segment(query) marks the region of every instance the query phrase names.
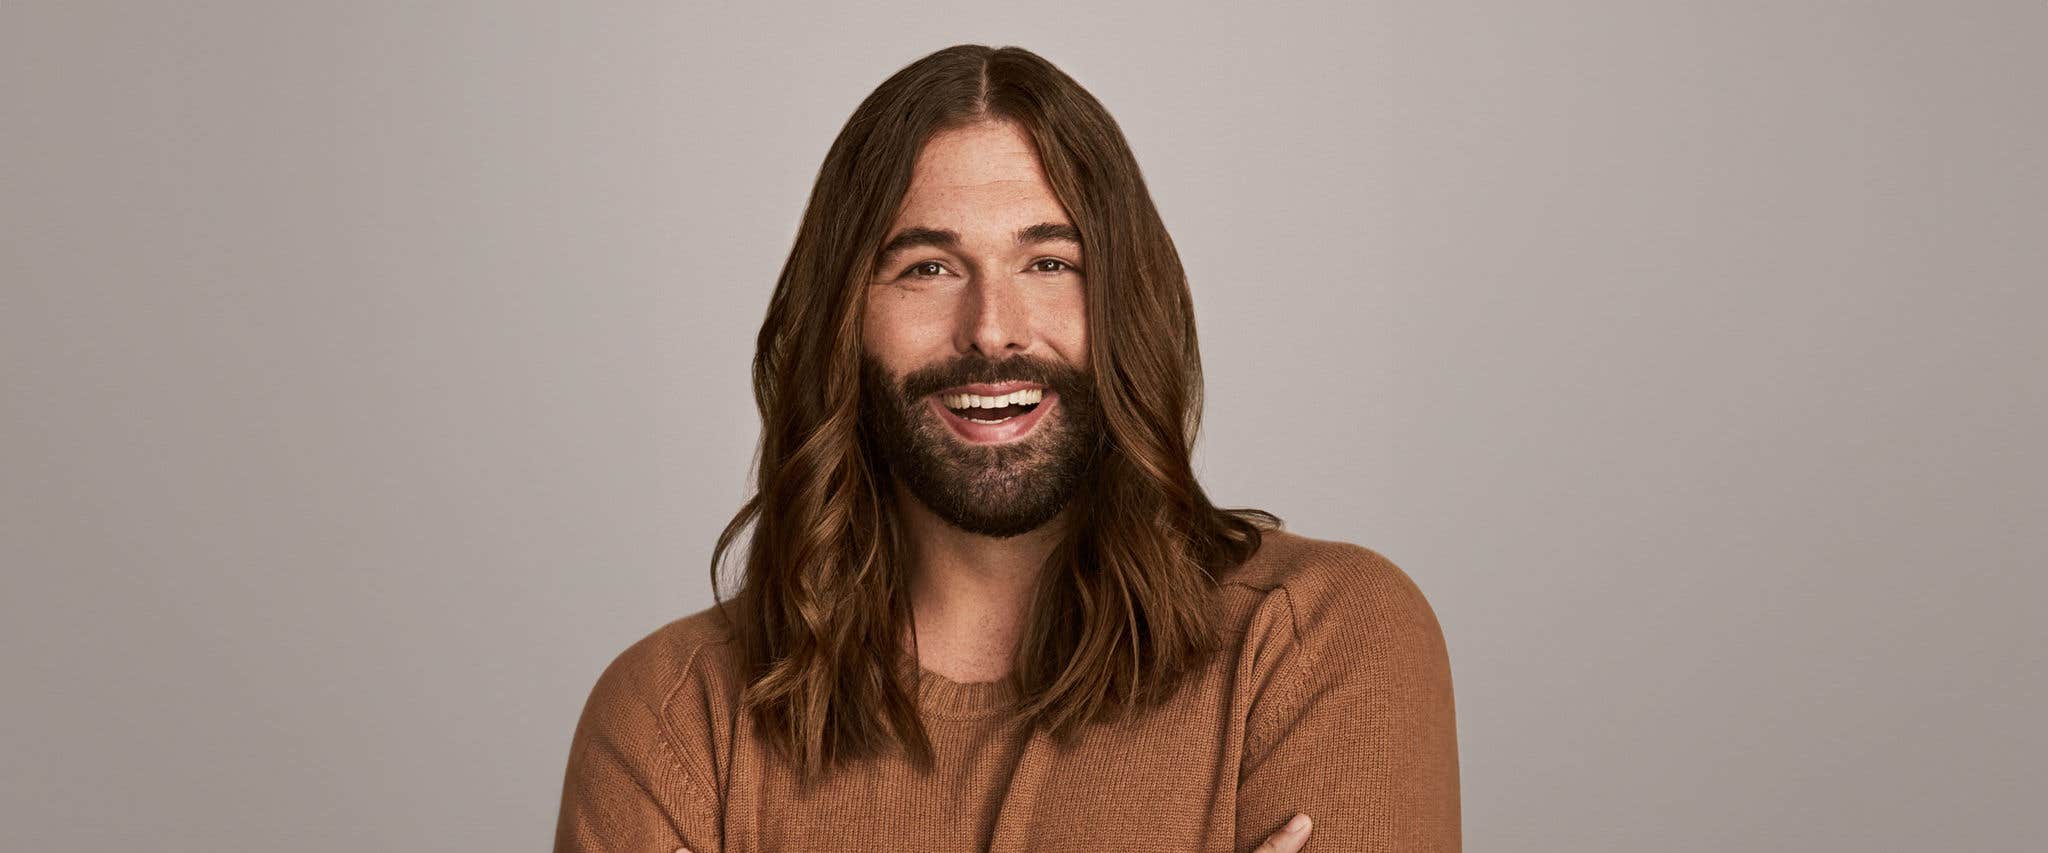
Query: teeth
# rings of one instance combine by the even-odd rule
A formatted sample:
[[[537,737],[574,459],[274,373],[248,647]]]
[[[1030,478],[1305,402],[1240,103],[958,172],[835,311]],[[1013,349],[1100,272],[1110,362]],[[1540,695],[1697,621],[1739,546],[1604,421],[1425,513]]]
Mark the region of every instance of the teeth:
[[[945,395],[942,399],[943,404],[951,409],[980,408],[995,409],[1014,404],[1034,404],[1042,401],[1044,390],[1039,388],[1031,388],[993,397],[973,394],[957,394]]]

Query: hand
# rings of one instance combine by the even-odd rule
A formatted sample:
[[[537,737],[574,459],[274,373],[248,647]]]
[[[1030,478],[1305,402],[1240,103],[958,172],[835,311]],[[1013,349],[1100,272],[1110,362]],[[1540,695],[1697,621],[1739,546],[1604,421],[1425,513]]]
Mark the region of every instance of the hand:
[[[1297,853],[1306,842],[1312,830],[1312,821],[1306,814],[1297,813],[1291,821],[1268,837],[1264,842],[1254,849],[1251,853]]]
[[[1259,846],[1251,853],[1296,853],[1305,843],[1312,830],[1312,821],[1304,814],[1297,814],[1294,819],[1271,835]],[[675,853],[693,853],[686,848],[679,848]]]

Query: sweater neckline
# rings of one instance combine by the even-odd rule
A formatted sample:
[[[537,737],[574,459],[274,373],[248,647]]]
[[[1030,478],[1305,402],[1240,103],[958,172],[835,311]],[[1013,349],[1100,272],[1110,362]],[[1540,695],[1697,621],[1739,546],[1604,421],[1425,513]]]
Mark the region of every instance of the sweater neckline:
[[[1018,697],[1018,691],[1010,678],[985,682],[957,682],[923,667],[914,654],[906,649],[899,649],[896,658],[899,674],[907,681],[915,684],[920,708],[937,716],[948,718],[974,718],[993,715],[1009,709]]]

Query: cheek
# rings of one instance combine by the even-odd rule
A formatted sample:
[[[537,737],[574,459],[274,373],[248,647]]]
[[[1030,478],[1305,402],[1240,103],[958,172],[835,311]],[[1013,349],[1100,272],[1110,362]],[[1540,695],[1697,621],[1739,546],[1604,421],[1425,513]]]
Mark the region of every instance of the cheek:
[[[869,289],[863,319],[863,336],[882,349],[903,338],[907,330],[915,326],[910,305],[904,299],[904,293],[894,288],[876,287]]]
[[[886,307],[880,295],[881,288],[869,288],[863,308],[861,323],[861,335],[869,352],[875,352],[885,334],[886,320]]]
[[[1078,366],[1085,366],[1087,353],[1088,329],[1085,296],[1078,291],[1072,294],[1063,296],[1052,313],[1053,321],[1047,329],[1056,349],[1070,362]]]
[[[894,367],[921,351],[932,348],[934,340],[943,345],[946,334],[945,326],[935,322],[930,307],[910,294],[896,288],[876,287],[869,290],[862,322],[863,346],[869,353]]]

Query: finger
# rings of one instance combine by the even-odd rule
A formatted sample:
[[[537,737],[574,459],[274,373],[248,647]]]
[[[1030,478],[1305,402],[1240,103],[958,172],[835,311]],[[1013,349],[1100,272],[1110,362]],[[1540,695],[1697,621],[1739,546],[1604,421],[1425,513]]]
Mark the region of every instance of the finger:
[[[1305,814],[1297,813],[1289,823],[1269,836],[1260,846],[1254,849],[1251,853],[1297,853],[1305,843],[1312,828],[1312,820]]]

